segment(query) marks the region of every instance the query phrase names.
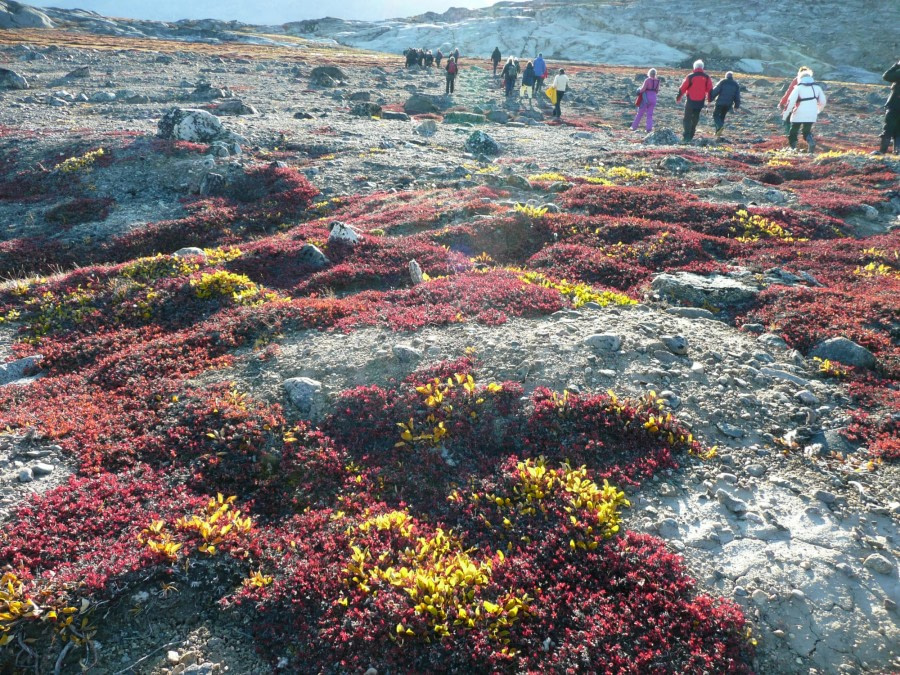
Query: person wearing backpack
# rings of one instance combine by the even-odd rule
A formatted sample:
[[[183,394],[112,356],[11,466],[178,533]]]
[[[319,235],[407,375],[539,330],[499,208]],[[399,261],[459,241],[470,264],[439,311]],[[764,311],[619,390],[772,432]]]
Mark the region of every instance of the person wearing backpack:
[[[534,97],[541,91],[544,81],[548,74],[548,69],[545,60],[540,52],[534,62],[534,68],[536,80],[532,93]]]
[[[449,57],[445,68],[446,74],[446,85],[445,96],[454,93],[455,84],[455,80],[458,73],[458,66],[455,56]]]
[[[646,132],[652,131],[653,123],[653,117],[660,85],[660,81],[657,77],[657,73],[656,69],[651,68],[648,72],[647,78],[637,93],[640,100],[635,118],[631,125],[631,130],[636,131],[640,124],[642,118],[646,115]]]
[[[493,65],[493,74],[495,78],[497,74],[497,69],[502,57],[499,47],[496,47],[491,56],[491,61]]]
[[[778,104],[778,108],[784,120],[784,132],[786,136],[789,135],[791,124],[789,118],[784,118],[784,114],[786,111],[788,99],[802,76],[807,72],[811,72],[809,66],[801,66],[798,70],[797,76],[792,80],[788,87],[788,88]]]
[[[883,80],[892,83],[891,92],[885,104],[886,109],[883,130],[881,136],[880,148],[877,154],[887,154],[893,140],[893,151],[895,155],[900,154],[900,116],[900,60],[883,74]]]
[[[787,102],[787,108],[784,114],[785,119],[790,119],[791,127],[788,139],[791,149],[796,149],[798,135],[802,130],[802,135],[808,146],[808,152],[813,153],[815,146],[815,141],[811,132],[819,114],[825,107],[827,100],[824,91],[821,86],[814,81],[812,71],[808,70],[800,78],[797,85],[791,93]]]
[[[553,113],[553,117],[557,118],[557,119],[561,117],[561,110],[560,105],[563,98],[568,89],[569,78],[565,73],[565,69],[559,69],[558,74],[555,76],[551,86],[556,90],[556,100]]]
[[[531,100],[534,90],[536,79],[533,62],[528,61],[522,77],[522,86],[520,92],[520,97]]]
[[[704,64],[702,60],[696,60],[693,65],[693,72],[686,77],[682,83],[676,98],[676,103],[680,102],[682,97],[686,97],[683,123],[684,133],[683,138],[684,142],[689,142],[693,139],[699,120],[700,114],[707,101],[711,102],[710,95],[713,88],[711,78],[704,72]]]
[[[740,88],[737,82],[735,81],[733,72],[729,71],[724,79],[719,81],[710,94],[710,99],[716,101],[714,109],[713,116],[715,130],[715,134],[718,138],[723,133],[725,122],[725,117],[732,108],[737,111],[740,107]]]
[[[441,68],[441,62],[443,59],[443,53],[441,49],[438,49],[435,55],[435,64],[437,68]]]
[[[504,79],[505,89],[505,94],[507,97],[511,96],[516,82],[518,73],[516,65],[512,56],[510,56],[507,61],[501,73]]]

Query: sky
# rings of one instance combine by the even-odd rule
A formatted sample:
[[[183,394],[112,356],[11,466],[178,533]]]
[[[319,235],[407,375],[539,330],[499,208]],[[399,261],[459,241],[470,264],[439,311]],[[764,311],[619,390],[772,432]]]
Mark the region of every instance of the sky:
[[[370,20],[411,16],[430,11],[442,12],[452,7],[478,8],[493,5],[497,0],[339,0],[330,2],[326,0],[194,0],[188,2],[181,0],[30,0],[24,0],[26,4],[51,7],[87,9],[108,16],[171,21],[182,19],[215,18],[225,20],[236,20],[256,24],[279,24],[292,21],[330,16],[340,18]]]

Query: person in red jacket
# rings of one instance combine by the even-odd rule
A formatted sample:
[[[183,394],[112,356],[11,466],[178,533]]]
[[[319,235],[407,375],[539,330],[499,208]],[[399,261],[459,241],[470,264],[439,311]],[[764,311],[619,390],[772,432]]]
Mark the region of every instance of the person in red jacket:
[[[778,106],[780,113],[784,115],[788,101],[794,89],[797,85],[801,77],[802,77],[807,73],[811,72],[810,68],[806,66],[801,66],[798,71],[797,76],[793,79],[784,95],[781,99]],[[788,135],[791,129],[790,116],[788,116],[784,122],[784,130],[786,135]]]
[[[713,87],[712,80],[704,71],[704,64],[702,60],[696,60],[693,65],[693,72],[686,77],[682,83],[676,98],[676,103],[680,102],[682,97],[686,96],[683,126],[684,126],[683,142],[689,142],[693,139],[702,109],[707,101],[713,101],[710,97]]]

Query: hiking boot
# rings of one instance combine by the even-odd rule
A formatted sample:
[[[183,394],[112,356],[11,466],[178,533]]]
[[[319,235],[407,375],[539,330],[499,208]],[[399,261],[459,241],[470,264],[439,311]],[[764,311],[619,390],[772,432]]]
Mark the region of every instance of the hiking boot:
[[[811,135],[805,140],[807,140],[808,146],[808,153],[812,154],[814,151],[816,144],[815,140]]]
[[[717,138],[721,136],[724,130],[724,126],[722,127],[720,127],[716,128],[715,133],[715,135]]]

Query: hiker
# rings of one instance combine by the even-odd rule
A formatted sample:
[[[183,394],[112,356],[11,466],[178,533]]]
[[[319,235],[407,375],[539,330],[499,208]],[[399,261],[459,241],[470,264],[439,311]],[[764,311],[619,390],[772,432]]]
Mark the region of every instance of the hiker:
[[[434,59],[433,53],[429,49],[425,54],[425,66],[430,68],[433,65]]]
[[[784,115],[785,119],[790,119],[791,127],[788,138],[791,149],[796,149],[798,133],[802,131],[802,135],[808,146],[808,152],[813,153],[815,146],[815,141],[811,132],[819,114],[824,108],[827,102],[825,93],[821,86],[814,81],[812,70],[806,70],[800,79],[788,98],[787,105]]]
[[[497,75],[497,69],[502,57],[499,47],[496,47],[491,56],[491,61],[493,65],[493,76],[496,77]]]
[[[453,57],[458,66],[459,63],[460,57],[460,52],[458,48],[455,48],[452,54]]]
[[[559,69],[558,74],[555,76],[551,86],[556,90],[556,100],[553,113],[553,117],[560,118],[561,116],[561,110],[560,105],[563,98],[568,89],[568,83],[569,79],[564,69]]]
[[[419,67],[424,67],[425,63],[425,52],[424,48],[419,48],[417,51],[417,55],[418,63]]]
[[[680,102],[682,97],[686,95],[683,124],[684,129],[683,142],[690,142],[694,136],[701,112],[707,100],[712,101],[709,97],[713,87],[711,79],[704,71],[704,64],[702,60],[696,60],[693,65],[693,72],[686,77],[682,83],[676,98],[676,103]]]
[[[516,82],[518,73],[513,57],[510,55],[501,73],[504,79],[505,89],[505,94],[507,97],[511,96]]]
[[[892,83],[891,92],[885,104],[886,109],[883,130],[881,136],[880,148],[878,154],[888,153],[893,139],[893,151],[895,155],[900,154],[900,116],[900,60],[883,74],[884,80]]]
[[[438,49],[435,55],[435,64],[437,68],[441,68],[441,62],[443,59],[443,53],[441,49]]]
[[[416,56],[414,48],[406,48],[403,53],[405,57],[406,63],[406,68],[410,68],[415,62]]]
[[[446,87],[445,96],[454,93],[455,81],[458,71],[458,65],[455,56],[451,56],[448,60],[445,68],[446,74]]]
[[[803,74],[807,72],[811,72],[809,66],[801,66],[798,70],[797,76],[792,80],[778,105],[779,110],[784,120],[784,132],[786,136],[789,134],[791,125],[789,118],[784,118],[784,115],[788,100],[790,96]]]
[[[734,77],[733,72],[728,71],[724,79],[720,80],[716,85],[710,94],[710,100],[715,102],[713,117],[716,137],[720,137],[724,129],[725,121],[725,117],[732,108],[736,111],[740,108],[740,88]]]
[[[660,85],[660,81],[657,77],[657,73],[656,69],[652,68],[648,72],[647,77],[638,92],[640,100],[635,118],[631,125],[631,130],[636,131],[640,124],[642,117],[646,116],[645,128],[647,132],[652,131],[653,123],[653,116],[657,100],[657,96]]]
[[[548,74],[548,69],[541,52],[534,61],[534,68],[536,79],[532,94],[536,96],[542,89],[544,81]]]
[[[522,78],[522,84],[520,92],[520,98],[528,98],[530,103],[533,94],[536,78],[533,62],[528,60]]]

